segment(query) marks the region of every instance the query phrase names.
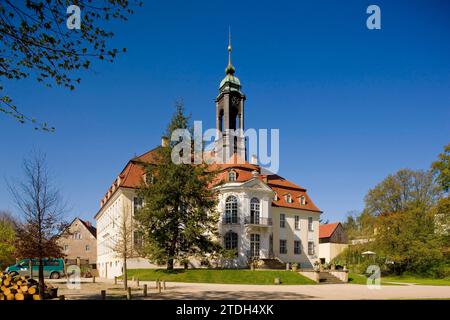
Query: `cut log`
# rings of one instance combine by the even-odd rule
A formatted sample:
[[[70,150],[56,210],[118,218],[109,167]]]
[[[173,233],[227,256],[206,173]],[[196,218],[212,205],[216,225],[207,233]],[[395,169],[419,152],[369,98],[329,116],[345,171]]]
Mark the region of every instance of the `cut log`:
[[[25,293],[27,293],[29,288],[27,285],[24,285],[20,287],[20,290]]]
[[[21,301],[25,300],[25,298],[24,294],[20,293],[16,293],[15,296],[15,300],[17,300]]]
[[[11,293],[7,295],[6,296],[6,300],[7,300],[11,301],[15,299],[15,295]]]
[[[33,300],[40,300],[40,296],[37,294],[35,294],[31,297],[33,297]]]
[[[37,292],[37,288],[35,287],[29,287],[28,289],[28,293],[32,295],[35,295]]]

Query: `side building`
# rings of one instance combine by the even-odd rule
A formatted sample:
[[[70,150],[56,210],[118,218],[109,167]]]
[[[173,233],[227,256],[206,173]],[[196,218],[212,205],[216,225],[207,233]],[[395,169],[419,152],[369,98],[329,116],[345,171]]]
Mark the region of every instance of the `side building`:
[[[342,225],[339,221],[338,223],[326,224],[320,225],[319,240],[319,255],[321,263],[328,263],[332,260],[348,247],[348,238]]]
[[[63,232],[63,236],[58,239],[58,244],[63,248],[66,264],[76,264],[89,265],[94,268],[96,267],[97,259],[97,230],[89,221],[85,221],[79,218],[75,218]]]

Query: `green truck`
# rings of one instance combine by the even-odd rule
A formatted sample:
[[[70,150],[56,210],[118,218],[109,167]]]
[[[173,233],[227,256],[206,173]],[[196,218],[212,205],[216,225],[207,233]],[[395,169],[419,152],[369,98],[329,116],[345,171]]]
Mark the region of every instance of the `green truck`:
[[[58,279],[65,275],[65,271],[64,260],[60,258],[44,258],[43,261],[44,277],[52,279]],[[30,259],[22,259],[15,264],[10,266],[6,268],[5,272],[12,275],[22,275],[20,276],[30,275],[30,271],[29,269],[30,263]],[[33,277],[37,277],[39,272],[39,263],[38,259],[31,259],[32,265],[32,271]]]

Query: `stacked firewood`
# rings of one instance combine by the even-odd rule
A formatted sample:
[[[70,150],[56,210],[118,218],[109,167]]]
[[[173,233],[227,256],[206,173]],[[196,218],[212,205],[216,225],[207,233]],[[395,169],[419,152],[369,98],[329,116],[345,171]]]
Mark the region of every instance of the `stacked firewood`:
[[[20,276],[18,275],[14,276],[0,272],[0,300],[40,300],[39,289],[38,281],[27,276]],[[44,296],[51,298],[53,286],[46,286],[45,292]]]

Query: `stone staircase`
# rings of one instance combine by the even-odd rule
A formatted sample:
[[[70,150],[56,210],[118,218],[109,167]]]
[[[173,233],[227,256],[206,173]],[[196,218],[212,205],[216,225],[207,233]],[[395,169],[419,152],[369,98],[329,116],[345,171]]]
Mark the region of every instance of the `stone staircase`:
[[[319,274],[320,282],[318,283],[323,284],[342,284],[345,283],[338,278],[332,275],[331,273],[327,272],[320,272]]]
[[[286,264],[282,262],[278,259],[274,258],[264,258],[266,259],[261,259],[261,260],[263,263],[261,267],[259,268],[264,269],[277,269],[281,270],[286,269]]]

